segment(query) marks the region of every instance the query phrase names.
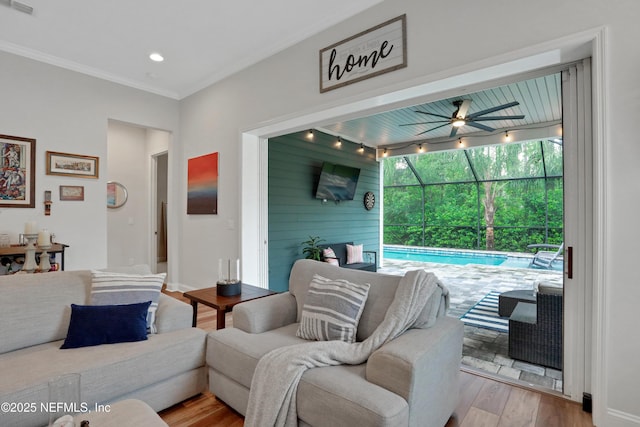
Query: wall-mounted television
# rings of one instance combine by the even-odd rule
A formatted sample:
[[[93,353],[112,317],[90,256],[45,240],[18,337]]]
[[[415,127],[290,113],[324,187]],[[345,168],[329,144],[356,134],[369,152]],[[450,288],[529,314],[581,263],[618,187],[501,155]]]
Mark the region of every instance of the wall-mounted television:
[[[353,200],[361,169],[347,166],[324,162],[322,168],[315,197],[319,199],[339,201],[344,200]]]

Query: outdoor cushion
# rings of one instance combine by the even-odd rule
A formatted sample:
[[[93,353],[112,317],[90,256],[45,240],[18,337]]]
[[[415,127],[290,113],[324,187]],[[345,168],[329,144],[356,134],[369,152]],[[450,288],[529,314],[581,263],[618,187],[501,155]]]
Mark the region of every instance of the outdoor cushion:
[[[347,256],[347,264],[351,264],[362,263],[364,262],[363,255],[363,244],[356,245],[346,244]]]
[[[339,266],[340,264],[333,249],[330,247],[323,249],[323,258],[325,262],[335,265]]]

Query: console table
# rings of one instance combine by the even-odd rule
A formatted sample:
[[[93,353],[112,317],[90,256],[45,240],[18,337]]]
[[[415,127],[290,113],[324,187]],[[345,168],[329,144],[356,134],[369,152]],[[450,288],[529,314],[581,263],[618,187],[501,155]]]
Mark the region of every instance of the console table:
[[[13,245],[9,247],[4,247],[0,248],[0,258],[4,257],[8,257],[25,256],[26,246],[18,245]],[[59,243],[53,243],[49,249],[47,249],[47,254],[61,254],[61,262],[60,264],[61,270],[64,270],[65,260],[65,255],[64,257],[65,249],[70,246],[65,244]],[[36,247],[36,255],[40,255],[43,251]]]

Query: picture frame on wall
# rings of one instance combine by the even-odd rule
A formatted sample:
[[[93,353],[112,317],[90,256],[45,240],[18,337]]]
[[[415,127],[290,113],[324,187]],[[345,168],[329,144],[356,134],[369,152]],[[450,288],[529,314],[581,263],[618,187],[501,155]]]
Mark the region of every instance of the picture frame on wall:
[[[217,151],[206,155],[188,159],[187,196],[187,214],[218,214],[218,174],[219,156]]]
[[[99,157],[48,151],[46,153],[46,175],[56,175],[69,176],[81,178],[90,178],[97,179],[99,176]]]
[[[79,186],[59,185],[59,201],[84,201],[84,186]]]
[[[6,135],[0,135],[0,208],[35,208],[35,139]]]

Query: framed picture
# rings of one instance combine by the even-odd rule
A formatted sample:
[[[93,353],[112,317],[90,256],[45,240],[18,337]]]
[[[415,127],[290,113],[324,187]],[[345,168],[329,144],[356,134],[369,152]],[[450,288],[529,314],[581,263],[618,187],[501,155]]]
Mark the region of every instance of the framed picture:
[[[187,201],[187,214],[217,214],[218,200],[218,152],[209,154],[189,159],[188,158]]]
[[[60,201],[84,201],[84,186],[73,186],[61,185],[59,188],[60,193],[59,196]]]
[[[5,135],[0,135],[0,207],[35,208],[35,148],[36,140],[27,138]]]
[[[99,158],[97,157],[48,151],[46,151],[46,171],[47,175],[58,175],[97,179],[99,171]]]

